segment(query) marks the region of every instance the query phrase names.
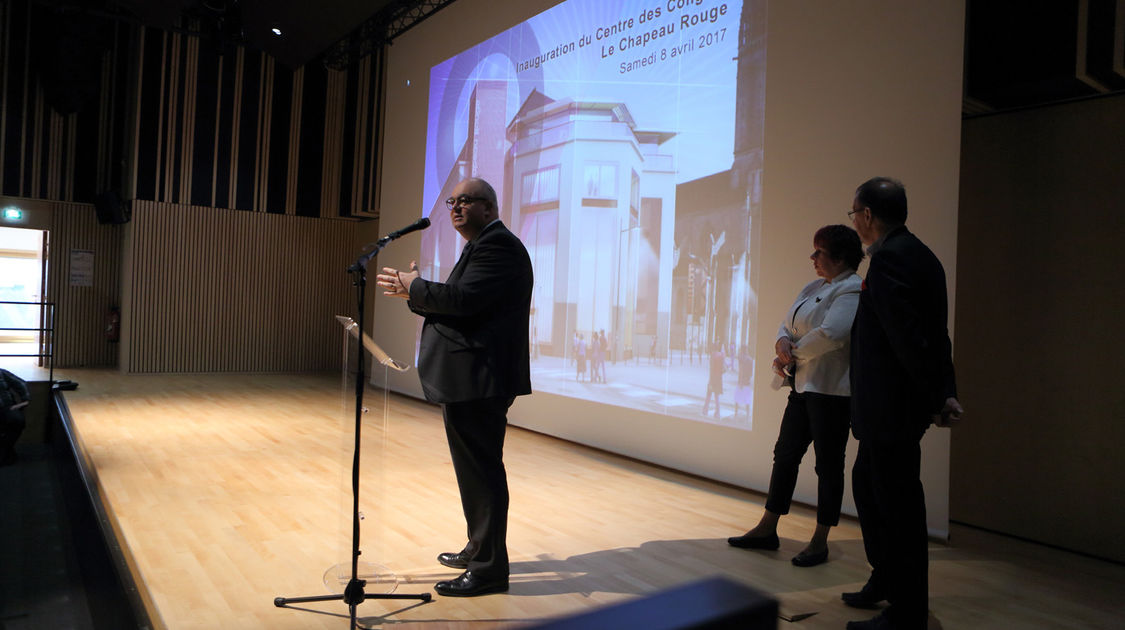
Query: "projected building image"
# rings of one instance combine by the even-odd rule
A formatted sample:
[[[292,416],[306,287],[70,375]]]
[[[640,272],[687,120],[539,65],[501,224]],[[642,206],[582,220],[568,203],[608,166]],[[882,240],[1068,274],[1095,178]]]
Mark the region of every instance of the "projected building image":
[[[459,104],[434,111],[457,111],[451,120],[431,121],[431,130],[441,128],[456,156],[435,156],[427,174],[427,213],[435,216],[434,227],[424,233],[420,263],[424,277],[445,278],[454,265],[464,242],[449,223],[443,201],[465,177],[483,177],[497,188],[501,219],[523,240],[532,259],[535,275],[531,332],[533,389],[687,418],[750,428],[756,310],[755,223],[760,195],[763,50],[755,54],[748,8],[731,14],[729,32],[693,61],[707,66],[704,82],[688,58],[659,72],[622,78],[595,54],[575,53],[557,62],[556,73],[588,76],[588,81],[553,80],[551,67],[525,78],[515,70],[521,53],[505,54],[498,41],[527,45],[526,37],[498,36],[465,53],[465,77],[454,76],[455,59],[435,69],[430,98]],[[573,0],[528,21],[531,28],[556,10],[582,11]],[[672,100],[674,107],[653,108],[653,99]],[[682,34],[675,42],[695,42],[693,34]],[[431,156],[440,151],[440,144],[430,137]],[[612,81],[594,81],[599,73],[608,73]],[[665,75],[687,76],[671,83]]]

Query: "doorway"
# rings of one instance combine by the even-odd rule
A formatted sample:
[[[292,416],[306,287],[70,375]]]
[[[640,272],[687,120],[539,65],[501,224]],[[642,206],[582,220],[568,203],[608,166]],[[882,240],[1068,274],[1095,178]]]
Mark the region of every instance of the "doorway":
[[[16,368],[44,367],[45,344],[50,340],[44,338],[42,331],[51,325],[42,303],[46,292],[48,231],[0,226],[0,366],[10,369]]]

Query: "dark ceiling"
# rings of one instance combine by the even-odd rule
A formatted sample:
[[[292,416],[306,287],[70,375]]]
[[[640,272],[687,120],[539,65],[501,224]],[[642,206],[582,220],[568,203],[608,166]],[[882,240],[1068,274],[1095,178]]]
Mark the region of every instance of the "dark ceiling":
[[[310,62],[369,18],[388,8],[401,8],[424,3],[413,0],[78,0],[39,0],[44,4],[61,6],[169,30],[211,30],[227,40],[266,52],[285,65],[295,68]],[[281,32],[280,37],[272,32],[277,27]]]
[[[965,74],[962,115],[975,116],[1125,91],[1125,22],[1122,0],[966,0]],[[167,29],[212,28],[226,38],[266,52],[292,68],[314,61],[351,32],[353,41],[371,37],[374,16],[432,13],[455,0],[144,0],[36,0],[43,4],[96,13]],[[270,33],[273,26],[282,30],[280,37]],[[404,30],[400,20],[397,32]]]
[[[1118,93],[1125,91],[1125,18],[1122,14],[1125,4],[1117,0],[967,0],[963,115],[970,116]]]

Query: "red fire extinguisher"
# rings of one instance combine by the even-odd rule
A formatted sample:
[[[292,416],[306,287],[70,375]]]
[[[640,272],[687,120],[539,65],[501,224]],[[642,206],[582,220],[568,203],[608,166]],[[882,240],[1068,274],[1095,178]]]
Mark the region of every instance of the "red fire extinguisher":
[[[119,341],[120,335],[120,311],[117,307],[113,307],[106,313],[105,334],[107,341],[115,343]]]

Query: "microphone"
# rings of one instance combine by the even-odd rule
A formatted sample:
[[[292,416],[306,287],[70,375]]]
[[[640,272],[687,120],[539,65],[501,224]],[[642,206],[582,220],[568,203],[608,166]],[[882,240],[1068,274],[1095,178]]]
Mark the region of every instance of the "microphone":
[[[411,224],[387,235],[372,244],[367,245],[372,249],[360,256],[355,263],[348,268],[348,272],[366,272],[368,262],[384,247],[392,241],[412,232],[424,229],[429,227],[431,223],[429,218],[423,217]]]
[[[432,222],[427,216],[419,219],[415,222],[405,227],[391,233],[378,240],[381,243],[388,243],[412,232],[428,228]]]

